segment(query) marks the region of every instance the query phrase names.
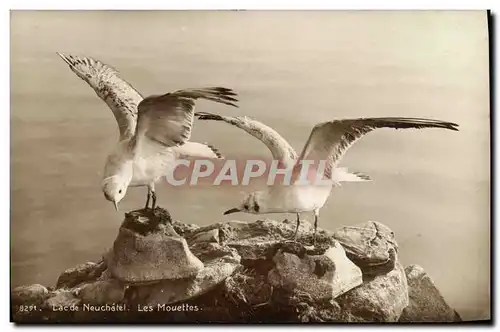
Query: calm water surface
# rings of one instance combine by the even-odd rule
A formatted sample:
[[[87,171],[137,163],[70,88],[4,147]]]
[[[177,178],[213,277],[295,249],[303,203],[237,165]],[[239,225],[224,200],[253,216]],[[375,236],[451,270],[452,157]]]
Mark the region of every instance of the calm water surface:
[[[336,118],[370,116],[397,116],[430,117],[460,123],[460,132],[434,130],[410,131],[383,130],[369,134],[349,151],[342,164],[370,175],[375,180],[370,183],[352,183],[335,190],[322,212],[321,226],[330,230],[371,220],[381,221],[395,231],[400,248],[400,259],[404,265],[418,263],[429,273],[447,300],[466,319],[488,318],[490,297],[489,130],[488,46],[486,12],[109,12],[13,12],[11,30],[11,233],[12,286],[28,283],[53,284],[61,271],[82,262],[98,259],[114,240],[122,218],[103,197],[100,188],[103,161],[117,140],[117,129],[111,112],[87,85],[78,79],[56,55],[56,51],[89,55],[112,65],[143,94],[157,94],[181,88],[221,85],[233,88],[240,93],[240,109],[200,101],[197,109],[224,114],[250,115],[275,128],[299,151],[316,123]],[[177,220],[202,225],[228,219],[220,214],[238,202],[247,187],[159,188],[158,187],[160,204],[168,209]],[[229,157],[270,156],[261,143],[237,129],[220,123],[196,123],[193,140],[213,143]],[[130,189],[122,205],[123,212],[144,205],[144,189]],[[257,220],[253,215],[233,215],[240,220]]]

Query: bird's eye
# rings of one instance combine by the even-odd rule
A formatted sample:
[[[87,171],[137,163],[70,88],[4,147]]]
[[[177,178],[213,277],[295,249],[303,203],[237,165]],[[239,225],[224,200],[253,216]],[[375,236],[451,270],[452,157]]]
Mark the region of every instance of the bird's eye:
[[[122,192],[121,188],[119,191],[120,195]]]

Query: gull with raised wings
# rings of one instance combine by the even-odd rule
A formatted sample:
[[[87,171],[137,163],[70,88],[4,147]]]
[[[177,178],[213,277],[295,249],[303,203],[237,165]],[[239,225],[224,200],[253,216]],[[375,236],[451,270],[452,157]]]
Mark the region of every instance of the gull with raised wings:
[[[153,95],[145,98],[127,82],[120,77],[117,70],[95,59],[57,53],[68,65],[75,74],[89,84],[112,111],[118,124],[120,137],[117,145],[107,158],[104,168],[102,187],[105,198],[113,203],[118,211],[118,204],[124,197],[129,186],[146,186],[148,190],[145,209],[152,198],[152,210],[156,205],[155,182],[174,168],[176,159],[189,157],[212,158],[221,158],[220,153],[210,145],[188,141],[190,138],[193,124],[195,100],[204,99],[237,107],[234,90],[222,87],[215,87],[180,90],[161,95]]]
[[[256,191],[248,194],[238,207],[227,210],[224,214],[243,212],[255,214],[270,213],[297,213],[297,222],[294,238],[296,238],[300,223],[300,212],[314,212],[314,232],[313,239],[315,243],[319,212],[326,202],[333,187],[341,182],[348,181],[369,180],[368,176],[358,173],[350,173],[344,168],[338,167],[340,161],[350,146],[364,135],[378,128],[409,129],[432,128],[438,128],[458,131],[458,124],[437,120],[417,118],[389,117],[348,119],[336,120],[320,123],[314,126],[306,143],[300,155],[298,155],[285,139],[273,129],[256,120],[246,117],[236,117],[222,116],[205,112],[195,113],[199,120],[208,120],[223,121],[244,130],[264,143],[271,152],[274,159],[279,161],[286,169],[292,169],[300,167],[303,163],[299,162],[308,160],[316,165],[325,160],[326,166],[322,175],[328,179],[327,184],[315,185],[299,185],[298,176],[288,185],[273,185],[262,191]]]

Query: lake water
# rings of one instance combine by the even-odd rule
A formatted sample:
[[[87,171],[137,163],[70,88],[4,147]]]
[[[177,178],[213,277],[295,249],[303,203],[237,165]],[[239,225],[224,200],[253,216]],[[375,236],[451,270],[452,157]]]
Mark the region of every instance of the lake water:
[[[54,284],[61,271],[89,260],[97,260],[112,243],[123,218],[102,195],[100,185],[103,162],[117,140],[117,128],[113,116],[106,106],[85,83],[75,76],[55,51],[92,56],[117,68],[125,79],[145,95],[163,93],[180,88],[222,85],[235,89],[241,101],[239,110],[208,102],[199,102],[197,109],[229,115],[250,115],[275,128],[299,151],[316,123],[337,118],[372,116],[430,117],[460,123],[460,131],[428,130],[402,131],[382,130],[371,133],[354,145],[341,164],[370,175],[374,181],[369,183],[351,183],[335,190],[322,211],[320,226],[332,230],[343,225],[353,225],[370,220],[380,221],[394,230],[400,249],[400,259],[404,265],[419,264],[430,274],[448,302],[466,319],[490,318],[490,206],[488,44],[486,12],[378,12],[286,11],[100,12],[11,12],[11,236],[12,286],[28,283]],[[256,220],[254,215],[221,216],[224,210],[235,205],[248,188],[236,187],[169,188],[157,187],[160,205],[167,208],[176,219],[202,225],[229,219]],[[192,140],[213,143],[229,158],[251,156],[271,157],[268,150],[254,138],[229,125],[211,122],[196,122]],[[144,205],[145,189],[130,189],[121,206],[123,212]],[[284,219],[286,215],[268,215]]]

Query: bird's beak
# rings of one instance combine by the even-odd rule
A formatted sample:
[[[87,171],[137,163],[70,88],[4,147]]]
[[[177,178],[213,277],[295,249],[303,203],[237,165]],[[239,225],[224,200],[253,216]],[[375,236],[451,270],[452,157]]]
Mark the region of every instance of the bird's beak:
[[[113,201],[114,205],[116,211],[119,211],[118,203],[115,201]]]
[[[241,210],[237,208],[233,208],[229,210],[228,210],[223,213],[223,215],[232,214],[230,213],[240,212]]]

